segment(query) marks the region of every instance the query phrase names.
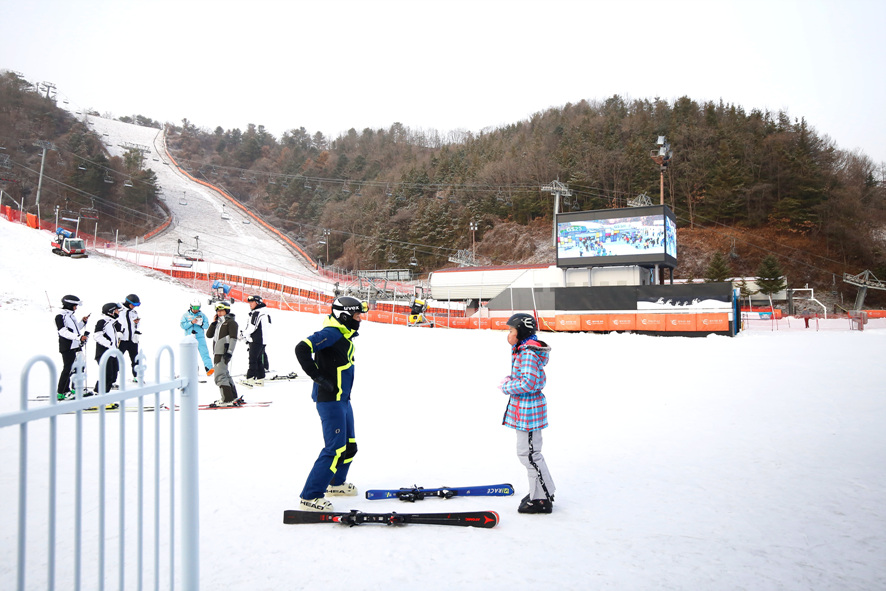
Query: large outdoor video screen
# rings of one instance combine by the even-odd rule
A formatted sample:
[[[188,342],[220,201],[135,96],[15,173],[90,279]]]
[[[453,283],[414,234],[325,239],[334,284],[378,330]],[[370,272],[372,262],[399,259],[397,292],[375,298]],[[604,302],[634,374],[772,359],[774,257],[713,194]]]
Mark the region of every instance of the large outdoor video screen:
[[[676,225],[673,212],[665,205],[566,213],[557,215],[557,267],[615,266],[620,265],[658,265],[675,268],[677,261]]]

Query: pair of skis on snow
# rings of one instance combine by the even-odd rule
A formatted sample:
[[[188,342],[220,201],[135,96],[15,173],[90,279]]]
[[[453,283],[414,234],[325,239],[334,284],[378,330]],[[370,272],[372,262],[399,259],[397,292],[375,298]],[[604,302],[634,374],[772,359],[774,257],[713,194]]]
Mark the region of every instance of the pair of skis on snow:
[[[391,525],[414,524],[427,524],[485,528],[495,527],[500,519],[496,511],[484,511],[437,513],[400,513],[396,512],[378,513],[366,513],[355,510],[348,512],[318,512],[291,510],[285,510],[284,515],[284,524],[336,523],[352,526],[370,523]],[[433,497],[445,499],[470,496],[510,496],[515,493],[512,484],[498,484],[494,485],[467,487],[444,487],[427,489],[420,487],[389,489],[367,490],[365,494],[366,498],[372,500],[395,498],[407,502],[413,502]]]

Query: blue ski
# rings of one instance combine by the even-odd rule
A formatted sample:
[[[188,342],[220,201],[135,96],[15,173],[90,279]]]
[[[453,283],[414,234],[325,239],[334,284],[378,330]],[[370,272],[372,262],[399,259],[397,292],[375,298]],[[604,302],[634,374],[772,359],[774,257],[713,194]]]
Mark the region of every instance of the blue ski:
[[[389,499],[395,498],[409,503],[429,497],[434,497],[446,499],[458,496],[510,496],[514,494],[513,484],[497,484],[492,485],[465,487],[455,487],[425,488],[415,486],[411,488],[366,490],[365,497],[370,500]]]

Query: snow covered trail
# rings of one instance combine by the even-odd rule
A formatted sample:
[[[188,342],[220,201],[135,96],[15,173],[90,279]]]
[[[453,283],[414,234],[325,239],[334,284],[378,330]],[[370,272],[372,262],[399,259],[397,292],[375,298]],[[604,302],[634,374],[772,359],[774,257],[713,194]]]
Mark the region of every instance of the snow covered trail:
[[[126,152],[128,144],[150,147],[150,153],[146,153],[145,163],[157,176],[162,198],[173,213],[173,227],[146,242],[144,247],[146,251],[169,255],[176,253],[179,239],[183,242],[182,250],[200,247],[206,259],[214,262],[306,276],[317,279],[318,275],[314,269],[305,264],[303,257],[293,254],[292,249],[246,215],[237,207],[207,188],[188,179],[169,160],[164,149],[162,131],[155,129],[89,115],[88,124],[101,138],[112,156],[121,156]],[[230,219],[222,219],[223,212]]]
[[[886,328],[859,331],[748,331],[736,337],[668,338],[626,334],[544,333],[553,350],[547,370],[550,427],[544,433],[544,454],[558,488],[553,515],[518,515],[515,506],[527,489],[526,474],[516,458],[514,432],[500,424],[507,400],[496,387],[511,365],[503,331],[416,329],[365,322],[356,341],[356,378],[353,400],[359,449],[349,476],[362,495],[332,500],[338,510],[433,512],[483,509],[499,511],[502,523],[490,530],[421,526],[283,525],[282,512],[293,507],[323,441],[308,381],[274,383],[245,392],[247,399],[273,401],[270,407],[199,413],[201,582],[204,589],[258,590],[346,588],[350,591],[385,589],[488,590],[548,589],[762,591],[886,589],[886,363]],[[195,292],[167,277],[99,254],[75,261],[50,254],[47,234],[0,220],[0,252],[22,252],[26,255],[0,257],[0,323],[7,338],[0,340],[0,413],[17,406],[21,367],[39,353],[59,361],[53,317],[64,293],[81,297],[94,325],[102,304],[134,291],[141,296],[142,348],[152,362],[161,346],[180,342],[179,320]],[[513,482],[516,496],[424,500],[414,504],[363,499],[366,488],[475,485]],[[321,326],[322,316],[274,310],[267,355],[274,370],[299,371],[292,347]],[[0,442],[0,499],[16,499],[17,429],[1,429]],[[12,579],[16,553],[15,503],[5,503],[0,511],[0,581]],[[45,540],[35,535],[29,546],[29,588],[45,588]],[[57,535],[59,560],[70,560],[74,522],[60,518]],[[59,449],[70,450],[75,439],[75,416],[58,417]],[[43,482],[48,453],[30,455],[29,477]],[[36,490],[30,507],[35,524],[45,523],[45,495]],[[69,493],[75,470],[73,461],[59,464],[58,482]],[[198,385],[201,404],[219,397],[212,382]],[[233,361],[235,374],[246,368],[246,348],[238,346]],[[45,428],[30,430],[35,446],[46,446]],[[34,371],[33,388],[46,385],[46,372]],[[94,344],[90,343],[88,373],[95,379]],[[238,319],[245,317],[246,303],[232,305]],[[112,486],[106,504],[117,506]],[[98,416],[83,419],[94,430]],[[85,576],[95,578],[92,561]]]

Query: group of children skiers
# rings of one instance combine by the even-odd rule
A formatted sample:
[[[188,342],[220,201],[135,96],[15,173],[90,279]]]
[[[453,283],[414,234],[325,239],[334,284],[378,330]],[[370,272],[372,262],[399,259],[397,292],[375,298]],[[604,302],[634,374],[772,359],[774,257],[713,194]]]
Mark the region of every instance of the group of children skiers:
[[[98,363],[108,349],[117,349],[130,356],[133,380],[137,379],[135,359],[138,354],[139,326],[140,321],[137,310],[141,303],[137,294],[129,294],[122,303],[110,302],[102,305],[102,316],[95,324],[93,338],[96,344],[96,353],[95,358]],[[73,395],[74,391],[71,385],[72,368],[78,353],[84,350],[90,332],[86,327],[91,313],[78,319],[75,312],[82,302],[77,296],[67,295],[62,298],[62,312],[56,316],[55,322],[59,339],[59,351],[62,355],[63,365],[57,386],[57,399],[62,400]],[[115,389],[119,370],[118,359],[114,356],[110,356],[105,367],[105,390]],[[99,392],[100,380],[95,384],[95,391]]]
[[[302,340],[295,346],[295,355],[304,372],[313,380],[312,397],[321,421],[324,445],[308,476],[300,496],[300,509],[311,511],[333,511],[333,505],[325,496],[355,496],[358,488],[346,480],[351,463],[357,452],[353,412],[350,399],[354,380],[354,342],[363,316],[368,310],[368,303],[346,296],[335,299],[321,329]],[[517,457],[527,470],[530,491],[520,502],[518,513],[551,514],[556,489],[542,453],[542,430],[548,426],[546,399],[542,391],[546,384],[545,368],[551,348],[537,338],[537,322],[531,314],[518,313],[509,317],[507,340],[511,348],[511,371],[498,388],[509,397],[502,424],[516,430],[517,438]],[[267,370],[266,337],[271,320],[261,296],[253,295],[246,298],[251,312],[242,333],[228,301],[214,303],[215,314],[211,322],[201,310],[200,299],[193,300],[179,323],[185,334],[195,336],[207,376],[213,376],[221,394],[216,406],[232,406],[243,404],[228,367],[240,335],[248,344],[249,368],[244,383],[251,387],[263,385]],[[96,361],[100,361],[106,350],[116,348],[130,355],[135,378],[135,358],[138,352],[138,296],[130,293],[122,304],[109,303],[102,306],[102,318],[95,324]],[[75,312],[82,302],[75,295],[62,298],[63,310],[56,318],[63,368],[58,385],[59,400],[71,395],[71,367],[90,334],[85,328],[90,315],[78,319]],[[105,389],[112,388],[119,370],[116,357],[110,356],[105,367]],[[212,339],[212,356],[208,350],[206,337]]]

